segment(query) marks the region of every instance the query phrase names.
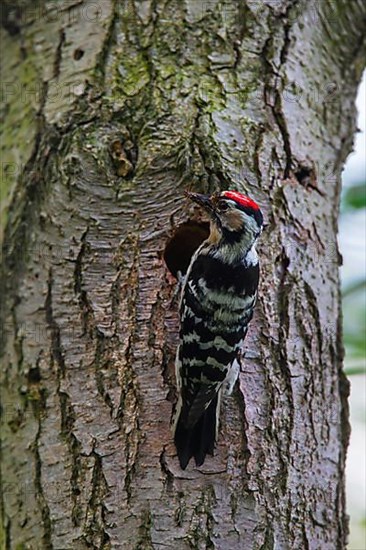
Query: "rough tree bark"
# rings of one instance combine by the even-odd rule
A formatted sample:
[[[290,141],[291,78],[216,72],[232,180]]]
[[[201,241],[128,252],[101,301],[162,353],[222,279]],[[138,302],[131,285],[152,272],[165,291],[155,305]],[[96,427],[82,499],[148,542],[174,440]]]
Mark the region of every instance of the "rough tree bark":
[[[347,383],[343,374],[337,244],[336,240],[341,168],[352,144],[355,127],[354,99],[363,64],[365,4],[362,0],[307,1],[139,1],[41,1],[4,4],[2,9],[3,93],[2,189],[3,275],[1,403],[2,407],[2,546],[6,549],[159,549],[345,549],[347,530],[344,493],[344,466],[348,436]],[[163,261],[165,246],[174,235],[165,256],[171,269],[182,267],[191,241],[199,240],[206,229],[199,216],[182,198],[183,190],[212,191],[229,187],[248,192],[261,204],[268,224],[261,242],[262,276],[258,308],[246,342],[245,364],[234,396],[224,405],[217,453],[200,468],[178,469],[169,423],[174,399],[174,357],[178,328],[174,279]]]

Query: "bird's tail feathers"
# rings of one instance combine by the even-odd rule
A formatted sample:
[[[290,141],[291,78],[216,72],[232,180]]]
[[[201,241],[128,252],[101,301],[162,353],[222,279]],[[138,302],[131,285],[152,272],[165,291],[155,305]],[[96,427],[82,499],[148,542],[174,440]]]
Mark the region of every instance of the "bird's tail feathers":
[[[215,442],[217,437],[218,421],[220,401],[220,396],[216,394],[205,411],[193,425],[188,422],[188,413],[183,406],[180,411],[175,424],[175,434],[174,438],[180,464],[181,468],[185,469],[190,459],[194,457],[197,466],[201,466],[203,463],[207,454],[213,455]]]

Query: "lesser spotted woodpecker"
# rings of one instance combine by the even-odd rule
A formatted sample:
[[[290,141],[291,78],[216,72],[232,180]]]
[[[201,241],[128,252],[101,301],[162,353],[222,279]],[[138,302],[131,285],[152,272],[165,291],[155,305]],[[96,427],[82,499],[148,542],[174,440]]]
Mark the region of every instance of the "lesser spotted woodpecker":
[[[206,210],[210,217],[210,235],[193,255],[184,281],[180,301],[180,340],[176,357],[176,371],[178,398],[174,428],[174,439],[181,468],[185,469],[190,459],[194,457],[197,466],[202,465],[207,454],[213,455],[214,447],[217,436],[221,395],[224,389],[230,394],[238,377],[241,351],[256,301],[259,276],[259,265],[255,245],[263,227],[263,217],[259,206],[247,196],[235,191],[225,191],[211,196],[187,192],[187,196]]]

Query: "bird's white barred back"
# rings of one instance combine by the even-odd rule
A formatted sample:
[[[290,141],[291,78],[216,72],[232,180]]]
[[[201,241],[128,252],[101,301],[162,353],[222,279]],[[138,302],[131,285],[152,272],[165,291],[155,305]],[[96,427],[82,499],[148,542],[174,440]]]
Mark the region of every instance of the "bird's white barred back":
[[[211,233],[209,239],[203,243],[193,257],[183,285],[180,304],[180,342],[177,350],[176,363],[177,388],[179,395],[174,426],[175,442],[181,467],[185,468],[192,456],[198,466],[204,462],[206,454],[213,454],[215,441],[217,437],[218,421],[223,390],[231,394],[239,372],[239,358],[256,300],[259,275],[259,264],[254,245],[262,226],[262,215],[254,202],[239,193],[226,192],[210,197],[194,194],[190,197],[207,209],[211,217]],[[230,196],[242,197],[241,202],[234,201]],[[229,193],[230,199],[225,198],[225,193]]]

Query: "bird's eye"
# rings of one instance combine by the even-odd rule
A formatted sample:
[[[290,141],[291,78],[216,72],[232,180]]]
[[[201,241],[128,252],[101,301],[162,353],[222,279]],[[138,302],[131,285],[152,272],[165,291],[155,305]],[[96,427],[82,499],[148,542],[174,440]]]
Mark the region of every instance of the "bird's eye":
[[[220,203],[219,204],[219,210],[223,212],[228,210],[229,206],[226,202],[222,202]]]

